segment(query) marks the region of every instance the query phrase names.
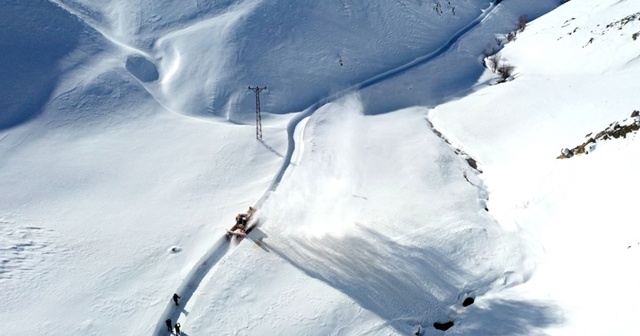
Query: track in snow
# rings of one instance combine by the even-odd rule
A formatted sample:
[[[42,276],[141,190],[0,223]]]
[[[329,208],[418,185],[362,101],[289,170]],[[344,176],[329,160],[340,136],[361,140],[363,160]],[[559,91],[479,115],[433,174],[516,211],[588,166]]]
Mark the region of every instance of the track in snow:
[[[213,268],[227,253],[231,245],[229,241],[224,236],[219,239],[195,265],[188,274],[176,292],[181,296],[180,305],[176,306],[173,301],[169,301],[162,314],[162,318],[158,321],[153,335],[167,335],[165,320],[169,317],[174,323],[178,321],[179,317],[184,310],[185,305],[195,293],[202,281]]]

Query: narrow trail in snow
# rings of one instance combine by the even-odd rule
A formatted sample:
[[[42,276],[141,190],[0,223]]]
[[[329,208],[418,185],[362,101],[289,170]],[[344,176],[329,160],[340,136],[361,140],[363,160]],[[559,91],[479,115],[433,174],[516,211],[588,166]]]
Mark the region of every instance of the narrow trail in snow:
[[[200,259],[190,271],[176,291],[181,297],[179,301],[180,305],[176,306],[172,301],[167,304],[162,314],[162,318],[158,321],[154,335],[166,335],[166,329],[165,320],[170,318],[173,323],[178,321],[181,314],[185,312],[184,307],[195,293],[202,281],[206,276],[214,267],[226,255],[229,250],[231,245],[224,236],[217,241],[212,246]]]
[[[272,192],[276,190],[291,163],[296,146],[295,130],[304,119],[310,117],[319,107],[345,96],[351,92],[364,89],[399,75],[409,70],[425,64],[448,52],[454,44],[475,27],[488,15],[494,10],[496,4],[492,3],[482,14],[452,36],[449,40],[436,50],[399,67],[384,72],[361,82],[339,92],[319,100],[301,112],[291,120],[287,126],[288,148],[281,167],[277,172],[270,186],[256,203],[255,207],[259,209]],[[154,335],[166,335],[165,320],[170,317],[173,323],[177,322],[186,304],[194,295],[204,277],[212,271],[218,263],[237,248],[239,244],[232,248],[223,235],[194,266],[176,292],[182,296],[180,306],[175,306],[174,302],[169,302],[158,321]],[[257,241],[262,233],[258,230],[253,230],[246,238],[251,241]],[[268,145],[263,143],[268,149]]]

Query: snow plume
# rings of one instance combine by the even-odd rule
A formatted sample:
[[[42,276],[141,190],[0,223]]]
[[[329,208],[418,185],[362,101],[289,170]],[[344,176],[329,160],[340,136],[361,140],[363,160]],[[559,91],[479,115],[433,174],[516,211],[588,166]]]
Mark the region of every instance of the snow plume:
[[[296,133],[302,143],[285,178],[264,205],[262,212],[265,249],[272,251],[309,276],[327,284],[356,302],[360,307],[381,317],[399,334],[408,334],[415,325],[426,325],[453,316],[450,307],[456,305],[463,295],[481,295],[489,291],[522,283],[529,278],[533,264],[524,256],[528,246],[502,230],[480,206],[478,187],[466,181],[463,172],[468,163],[436,135],[424,119],[426,108],[412,108],[379,115],[366,115],[358,96],[351,96],[334,103],[327,104],[310,116]]]
[[[334,103],[324,106],[314,113],[306,122],[300,125],[306,129],[298,131],[304,142],[298,149],[299,164],[290,167],[289,176],[265,205],[263,216],[268,218],[268,226],[284,230],[293,230],[297,234],[323,235],[327,234],[340,235],[354,226],[355,206],[359,200],[352,194],[358,182],[355,164],[354,166],[355,145],[359,137],[359,124],[363,116],[361,101],[357,95],[352,95]]]

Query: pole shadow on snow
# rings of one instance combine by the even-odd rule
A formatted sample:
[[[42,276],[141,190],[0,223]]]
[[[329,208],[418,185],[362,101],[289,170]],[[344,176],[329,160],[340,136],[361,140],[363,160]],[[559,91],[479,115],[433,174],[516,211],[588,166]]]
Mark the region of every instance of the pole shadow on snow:
[[[258,141],[267,149],[271,152],[273,153],[277,156],[281,158],[285,158],[285,156],[284,155],[280,153],[275,149],[271,146],[267,144],[264,140],[260,139]]]
[[[167,305],[157,323],[154,333],[154,335],[166,335],[167,331],[165,323],[165,319],[171,319],[174,324],[183,312],[187,316],[189,312],[184,309],[186,304],[194,294],[202,281],[211,269],[228,253],[230,244],[224,235],[212,246],[194,266],[184,280],[176,292],[180,295],[179,305],[177,307],[170,296],[172,295],[167,295]],[[182,335],[187,335],[183,331]]]
[[[373,327],[371,332],[388,325],[402,334],[413,334],[419,325],[426,336],[433,332],[438,333],[432,326],[434,322],[456,321],[455,307],[460,307],[465,293],[474,292],[481,296],[500,275],[473,274],[460,266],[440,248],[404,246],[395,242],[375,231],[360,225],[357,234],[341,238],[326,236],[317,241],[302,238],[281,242],[290,246],[284,249],[265,243],[266,247],[308,275],[324,282],[350,297],[363,308],[369,310],[386,321],[386,325]],[[512,301],[493,302],[487,310],[463,310],[471,315],[476,314],[472,320],[477,324],[467,325],[468,332],[463,335],[497,334],[504,335],[524,335],[535,328],[553,324],[558,321],[557,313],[552,309],[524,302]],[[496,323],[510,326],[495,326]]]
[[[3,3],[0,12],[0,51],[0,65],[0,130],[11,128],[38,116],[47,102],[64,70],[60,66],[65,57],[74,51],[82,38],[90,29],[73,15],[53,3],[43,0],[19,1],[13,0]]]

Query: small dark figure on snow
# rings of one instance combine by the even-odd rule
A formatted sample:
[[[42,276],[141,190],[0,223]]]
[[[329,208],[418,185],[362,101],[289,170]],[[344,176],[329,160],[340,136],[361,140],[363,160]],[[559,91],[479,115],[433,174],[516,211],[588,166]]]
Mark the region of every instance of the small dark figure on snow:
[[[172,323],[171,319],[168,319],[165,321],[169,332],[173,332]]]
[[[172,299],[173,297],[173,301],[174,301],[176,306],[178,306],[179,305],[178,300],[181,297],[176,293],[174,293]]]
[[[175,326],[175,331],[176,335],[180,335],[181,334],[180,327],[181,327],[180,323],[176,323]]]

